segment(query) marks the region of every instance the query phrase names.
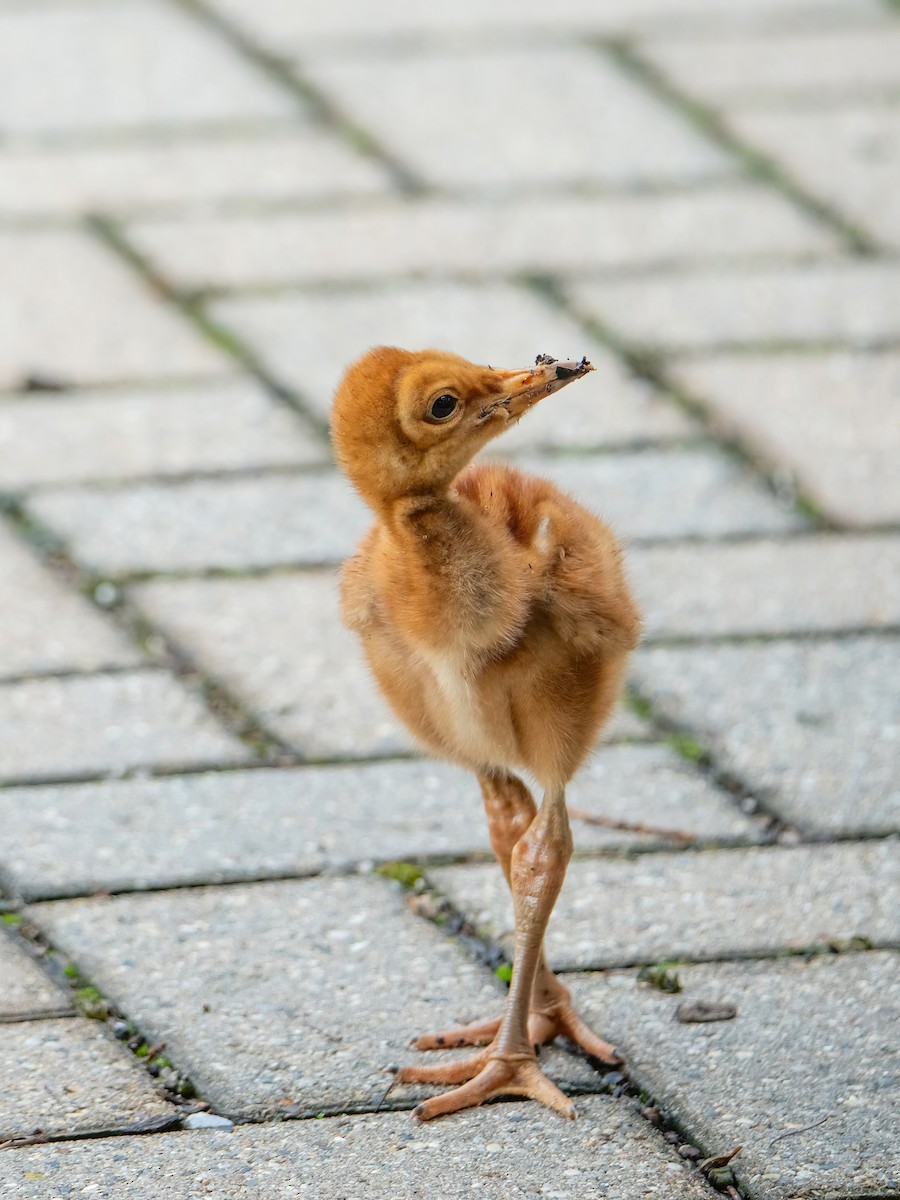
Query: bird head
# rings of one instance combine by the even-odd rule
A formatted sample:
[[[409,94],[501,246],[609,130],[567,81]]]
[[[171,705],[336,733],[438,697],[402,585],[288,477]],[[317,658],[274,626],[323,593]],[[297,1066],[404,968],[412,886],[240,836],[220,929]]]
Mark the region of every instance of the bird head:
[[[587,360],[562,362],[545,355],[538,356],[534,366],[519,370],[502,370],[476,365],[454,354],[435,350],[413,352],[391,347],[375,347],[348,368],[336,391],[332,413],[332,437],[338,461],[361,495],[376,510],[404,496],[445,491],[458,473],[488,441],[509,427],[540,400],[594,369]]]

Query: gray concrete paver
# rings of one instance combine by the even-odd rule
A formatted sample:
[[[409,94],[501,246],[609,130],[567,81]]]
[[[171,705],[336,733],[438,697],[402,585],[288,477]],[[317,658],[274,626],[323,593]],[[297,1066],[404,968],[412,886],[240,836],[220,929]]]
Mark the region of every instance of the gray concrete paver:
[[[0,685],[0,783],[39,781],[61,777],[117,775],[138,768],[203,766],[215,763],[230,764],[248,760],[250,751],[219,727],[194,695],[163,671],[137,670],[108,674],[39,678]]]
[[[29,900],[106,890],[153,888],[316,873],[379,861],[420,859],[435,856],[490,855],[486,823],[476,777],[458,768],[430,762],[389,762],[350,766],[223,772],[0,791],[0,824],[5,830],[1,862],[14,886]],[[756,827],[731,803],[665,745],[604,745],[568,788],[569,803],[603,817],[689,831],[699,839],[755,839]],[[615,831],[576,821],[575,836],[579,852],[664,843],[659,836]]]
[[[892,832],[900,828],[900,795],[896,767],[900,719],[896,683],[900,662],[900,643],[896,637],[886,635],[800,641],[781,640],[728,646],[643,649],[636,657],[632,673],[642,692],[668,717],[689,726],[703,744],[714,751],[722,765],[764,796],[770,809],[807,830],[833,834]]]
[[[839,352],[821,355],[795,354],[747,356],[726,355],[675,362],[671,371],[676,379],[707,406],[717,427],[742,441],[773,464],[793,472],[803,492],[820,505],[831,519],[849,525],[886,524],[900,521],[900,482],[896,468],[900,447],[900,356],[895,352],[864,355]]]
[[[230,379],[186,385],[115,388],[49,397],[28,393],[0,401],[0,489],[12,491],[38,486],[196,472],[321,464],[329,459],[327,445],[299,417],[271,399],[254,380]]]
[[[822,846],[737,848],[645,855],[630,861],[591,859],[571,861],[546,939],[548,958],[554,969],[579,970],[667,960],[765,956],[785,949],[798,951],[817,942],[864,937],[881,944],[894,940],[900,919],[900,900],[896,886],[900,857],[896,840]],[[474,923],[509,948],[514,925],[511,901],[501,874],[487,866],[474,865],[430,869],[427,876]]]
[[[39,1130],[48,1135],[64,1133],[73,1135],[122,1130],[177,1117],[178,1112],[124,1046],[117,1044],[102,1023],[81,1018],[60,1018],[0,1024],[0,1142],[10,1138],[28,1136]]]
[[[205,121],[218,122],[295,116],[298,104],[176,8],[154,4],[146,0],[101,0],[87,5],[23,7],[0,13],[0,127],[7,136],[42,133],[72,133],[87,130],[128,130]]]
[[[896,953],[864,953],[775,962],[714,964],[678,968],[684,993],[670,996],[636,985],[632,974],[570,977],[585,1015],[624,1051],[632,1076],[712,1154],[741,1145],[742,1151],[731,1164],[745,1193],[758,1200],[892,1195],[896,1187],[893,1123],[899,1099],[895,1064],[897,1049],[891,1034],[900,1016],[900,975]],[[713,1024],[682,1024],[672,1018],[679,1002],[696,998],[737,1004],[737,1019]]]
[[[63,989],[55,985],[40,968],[12,939],[0,929],[0,1023],[48,1014],[58,1015],[71,1009],[70,998]]]
[[[629,570],[644,617],[645,638],[676,636],[702,639],[721,635],[778,634],[875,630],[900,627],[900,540],[894,534],[846,536],[817,535],[779,540],[761,539],[726,545],[713,543],[633,548],[629,556]]]
[[[771,192],[745,182],[717,188],[621,196],[535,195],[492,201],[441,197],[386,201],[335,211],[179,219],[134,220],[126,225],[129,238],[167,277],[186,288],[342,283],[411,276],[472,275],[490,281],[503,274],[585,274],[592,271],[716,260],[748,260],[760,255],[790,256],[835,250],[836,238]]]
[[[390,1080],[383,1068],[411,1058],[410,1038],[470,1013],[476,1018],[500,1013],[503,1002],[503,986],[434,925],[409,913],[398,885],[382,879],[353,876],[118,896],[108,900],[48,901],[29,910],[50,935],[141,1028],[145,1036],[166,1042],[167,1054],[217,1110],[233,1117],[276,1117],[378,1105]],[[598,1076],[586,1062],[553,1048],[547,1058],[547,1072],[575,1087],[597,1088]],[[146,971],[145,953],[151,946],[154,962],[192,963],[173,988],[168,971]],[[430,1089],[406,1086],[391,1093],[387,1101],[409,1106]]]
[[[19,542],[10,530],[0,524],[0,611],[2,615],[2,636],[0,640],[0,678],[39,672],[86,670],[137,665],[143,660],[140,652],[84,599],[76,594],[43,566],[31,550]]]
[[[900,267],[890,261],[837,259],[795,266],[753,266],[734,271],[699,269],[687,273],[647,276],[639,280],[582,282],[568,287],[576,303],[631,341],[666,350],[697,351],[732,345],[780,345],[830,343],[863,349],[900,338]]]
[[[895,27],[863,24],[858,27],[836,27],[757,36],[745,32],[680,38],[648,39],[640,44],[640,53],[690,94],[729,110],[787,106],[792,102],[879,95],[888,90],[900,90],[900,22]],[[829,111],[826,122],[833,127],[836,113]]]
[[[395,151],[430,184],[446,188],[511,189],[536,182],[573,185],[591,180],[632,185],[651,182],[696,181],[734,173],[734,161],[693,127],[658,101],[598,52],[585,47],[542,45],[521,48],[475,42],[465,53],[433,51],[387,59],[381,56],[332,58],[300,57],[301,70],[345,111]],[[573,112],[591,113],[576,139],[565,136]],[[536,160],[535,145],[547,146],[548,152]]]
[[[79,230],[13,232],[0,230],[0,275],[5,285],[0,297],[0,389],[17,388],[28,375],[39,375],[64,383],[89,383],[178,374],[222,374],[228,367],[227,359],[208,344],[108,251]]]
[[[386,192],[388,179],[383,168],[318,129],[299,124],[288,127],[277,125],[246,133],[219,132],[214,138],[194,130],[168,142],[149,142],[108,145],[24,146],[6,149],[0,159],[0,215],[60,216],[95,211],[129,214],[176,208],[181,213],[224,207],[288,201],[310,202]]]
[[[575,321],[526,288],[510,284],[412,281],[330,292],[283,292],[275,296],[234,296],[212,303],[210,314],[245,342],[322,419],[328,421],[333,394],[346,366],[373,344],[447,348],[474,361],[510,368],[529,365],[540,352],[559,358],[588,356],[597,373],[579,387],[534,408],[517,427],[492,444],[500,452],[545,447],[571,448],[688,437],[697,429],[680,410],[627,373],[607,349],[586,334]]]
[[[540,0],[497,0],[488,11],[476,0],[468,0],[446,7],[425,7],[394,0],[381,5],[377,13],[350,0],[340,0],[325,7],[308,0],[213,0],[213,8],[250,35],[278,46],[283,53],[292,46],[299,54],[313,37],[322,48],[336,52],[355,39],[371,46],[375,39],[390,40],[430,34],[446,39],[455,33],[483,37],[521,33],[596,32],[610,33],[668,29],[682,32],[686,27],[701,31],[717,28],[785,28],[819,26],[823,21],[854,25],[862,21],[887,23],[885,9],[874,0],[731,0],[610,0],[600,6],[588,0],[561,0],[550,9]]]
[[[900,249],[900,216],[896,199],[900,181],[900,100],[895,96],[892,103],[846,104],[826,111],[739,110],[729,115],[729,122],[738,134],[778,162],[810,192],[828,201],[891,252]],[[900,36],[884,44],[896,56]]]
[[[243,1126],[228,1134],[179,1132],[138,1139],[95,1140],[21,1150],[9,1161],[7,1178],[0,1181],[0,1195],[27,1200],[47,1200],[47,1188],[68,1188],[106,1200],[116,1200],[125,1189],[134,1200],[169,1200],[174,1178],[191,1194],[226,1196],[231,1200],[290,1200],[311,1195],[327,1200],[416,1200],[424,1194],[462,1200],[482,1190],[518,1200],[551,1195],[564,1200],[601,1196],[608,1200],[711,1200],[713,1193],[632,1109],[629,1103],[600,1096],[579,1099],[579,1121],[567,1122],[536,1106],[495,1104],[443,1126],[464,1136],[443,1135],[432,1126],[417,1126],[404,1114],[350,1116],[329,1120]]]
[[[94,570],[118,574],[151,571],[194,571],[210,568],[249,569],[273,566],[336,563],[351,555],[373,518],[343,476],[331,471],[118,486],[47,489],[28,497],[27,510],[64,538],[76,560]],[[803,526],[802,520],[761,487],[752,475],[715,450],[704,448],[577,458],[525,458],[520,465],[538,476],[549,478],[607,520],[622,537],[633,539],[788,531]]]

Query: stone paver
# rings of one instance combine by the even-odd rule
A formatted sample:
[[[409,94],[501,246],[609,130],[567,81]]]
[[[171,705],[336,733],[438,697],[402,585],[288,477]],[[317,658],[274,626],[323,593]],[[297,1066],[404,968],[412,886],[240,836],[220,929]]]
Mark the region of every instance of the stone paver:
[[[47,1014],[59,1015],[72,1009],[69,998],[62,989],[54,985],[33,960],[4,933],[0,930],[0,1023]]]
[[[150,1077],[124,1047],[116,1043],[102,1024],[84,1019],[60,1019],[0,1024],[0,1072],[13,1085],[0,1091],[0,1143],[8,1138],[28,1136],[40,1129],[46,1134],[82,1134],[118,1131],[140,1131],[140,1127],[163,1123],[179,1115],[173,1105],[165,1099]]]
[[[855,537],[818,535],[777,541],[766,539],[723,545],[712,543],[634,548],[629,556],[629,569],[644,618],[645,638],[663,636],[706,638],[726,634],[777,634],[825,631],[859,631],[900,626],[900,541],[893,535]]]
[[[643,42],[639,52],[688,93],[728,108],[802,101],[818,101],[900,90],[900,21],[894,27],[862,24],[859,28],[836,27],[771,36],[725,35],[687,39],[670,38]],[[834,112],[829,112],[829,123],[834,124]]]
[[[528,447],[580,447],[688,437],[695,427],[677,408],[627,373],[607,349],[588,336],[573,319],[523,287],[506,283],[415,282],[333,292],[287,292],[276,296],[234,297],[212,304],[211,315],[249,346],[325,421],[329,416],[333,393],[347,365],[370,346],[380,344],[451,349],[472,360],[511,368],[532,363],[538,353],[550,352],[557,358],[588,356],[597,372],[590,380],[533,409],[519,425],[491,445],[500,453]]]
[[[17,490],[39,485],[221,470],[302,465],[327,461],[328,452],[323,440],[308,429],[301,418],[268,397],[258,384],[249,380],[227,380],[190,385],[122,388],[49,397],[31,393],[0,402],[0,489]]]
[[[28,510],[65,539],[75,559],[94,570],[114,573],[219,568],[246,569],[286,564],[309,565],[338,562],[352,553],[373,518],[346,480],[336,473],[307,473],[100,488],[62,488],[42,491],[28,498]],[[640,539],[691,535],[705,537],[734,533],[782,532],[802,525],[802,521],[730,460],[716,451],[700,449],[601,456],[590,458],[525,459],[522,465],[534,474],[551,479],[609,522],[622,537]]]
[[[294,116],[298,103],[249,66],[178,9],[141,0],[96,0],[84,5],[23,7],[0,13],[0,127],[5,134],[70,133],[100,130],[133,130],[145,127]],[[34,72],[34,63],[41,63],[41,73]]]
[[[672,996],[638,986],[631,975],[574,978],[572,982],[586,1016],[624,1051],[631,1076],[652,1094],[707,1153],[743,1146],[732,1166],[745,1193],[759,1200],[893,1195],[897,1185],[892,1125],[899,1101],[894,1031],[900,1016],[900,976],[896,954],[870,953],[819,957],[804,961],[721,964],[678,968],[684,993]],[[682,1024],[672,1019],[677,1004],[692,999],[727,1000],[738,1005],[737,1019],[711,1024]]]
[[[734,161],[677,114],[671,112],[601,54],[578,46],[507,47],[474,43],[465,52],[441,51],[387,59],[369,54],[357,58],[299,59],[303,71],[348,113],[413,166],[428,183],[450,189],[514,189],[533,183],[573,184],[598,181],[632,185],[651,182],[695,181],[735,172]],[[592,113],[576,140],[564,136],[572,112]],[[547,146],[547,152],[538,158],[534,147]]]
[[[900,919],[900,899],[896,887],[900,857],[895,840],[809,847],[712,850],[687,854],[651,854],[629,861],[594,859],[572,861],[547,934],[548,959],[556,969],[576,970],[663,960],[749,957],[859,936],[883,943],[894,940]],[[513,927],[512,905],[501,874],[484,865],[430,869],[427,876],[479,927],[509,949]]]
[[[764,794],[769,808],[806,829],[829,833],[886,832],[900,828],[900,796],[896,767],[900,720],[896,684],[900,661],[900,642],[894,637],[871,636],[803,642],[786,641],[708,648],[648,649],[638,654],[632,671],[641,689],[664,714],[691,727],[703,744],[713,749],[724,766]]]
[[[186,288],[363,281],[419,275],[475,275],[490,280],[503,273],[576,273],[628,267],[815,252],[836,247],[834,237],[770,192],[748,184],[661,195],[580,197],[576,195],[475,202],[441,197],[376,203],[337,211],[134,221],[127,226],[130,239],[169,277]]]
[[[896,467],[900,446],[900,355],[893,353],[867,355],[838,353],[822,355],[726,356],[676,363],[672,374],[708,407],[718,427],[743,440],[755,451],[794,472],[804,492],[812,497],[834,521],[855,525],[900,521],[900,481]]]
[[[370,862],[491,853],[481,799],[475,775],[441,763],[389,762],[339,767],[241,771],[0,791],[0,824],[5,830],[1,861],[11,882],[29,900],[106,890],[175,886],[308,874]],[[700,839],[754,839],[756,827],[698,773],[662,745],[603,746],[567,789],[571,804],[602,816],[692,832]],[[578,850],[625,848],[666,839],[606,829],[577,821],[574,828]]]
[[[0,298],[0,389],[16,388],[28,375],[40,375],[64,382],[105,382],[144,375],[221,373],[228,362],[157,298],[107,250],[80,232],[65,230],[36,233],[5,233],[0,229],[0,276],[5,282]]]
[[[577,303],[631,340],[656,347],[696,351],[712,347],[746,344],[840,343],[859,349],[900,338],[900,267],[890,262],[844,260],[789,267],[752,267],[733,272],[702,270],[684,274],[659,275],[638,280],[579,283],[569,289]]]
[[[467,1013],[490,1015],[502,1010],[503,986],[435,926],[410,914],[396,883],[358,876],[119,896],[107,901],[81,900],[53,902],[30,909],[50,935],[87,970],[97,985],[136,1020],[146,1036],[165,1041],[168,1055],[216,1108],[233,1117],[284,1116],[379,1104],[388,1084],[385,1066],[410,1059],[409,1038]],[[548,1054],[547,1072],[577,1087],[596,1088],[599,1080],[587,1063],[554,1049]],[[142,961],[149,947],[157,963],[192,962],[174,989],[167,971],[145,971]],[[393,1091],[386,1102],[411,1105],[424,1089],[409,1086]]]
[[[117,775],[136,768],[197,766],[245,761],[250,754],[240,743],[220,729],[193,695],[161,670],[28,680],[0,686],[0,784],[29,780],[40,781],[54,778]]]
[[[364,505],[343,477],[332,471],[167,483],[151,483],[113,488],[52,489],[31,497],[28,509],[65,536],[76,558],[96,569],[118,573],[142,571],[194,570],[212,567],[243,569],[286,563],[311,564],[339,561],[351,553],[370,522]]]
[[[401,1114],[341,1117],[326,1122],[306,1121],[267,1126],[243,1126],[228,1134],[165,1133],[151,1139],[94,1140],[20,1150],[5,1163],[5,1179],[0,1179],[0,1195],[29,1200],[47,1200],[48,1189],[68,1188],[106,1200],[115,1200],[125,1189],[134,1200],[169,1200],[173,1178],[189,1193],[227,1196],[236,1200],[282,1200],[314,1194],[324,1200],[419,1200],[424,1194],[462,1200],[483,1190],[488,1194],[499,1190],[511,1200],[532,1200],[537,1196],[604,1198],[608,1200],[712,1200],[715,1194],[625,1102],[598,1096],[578,1100],[580,1120],[569,1123],[536,1106],[501,1104],[479,1109],[477,1129],[463,1117],[444,1127],[465,1132],[463,1137],[440,1136],[432,1126],[418,1126]]]
[[[297,126],[287,129],[279,125],[252,133],[224,133],[213,138],[194,132],[166,142],[10,148],[0,158],[0,215],[65,215],[93,211],[132,213],[177,207],[180,212],[211,206],[226,207],[277,201],[320,201],[342,196],[367,195],[386,191],[386,174],[373,160],[367,159],[316,128]]]
[[[370,676],[357,640],[349,635],[339,620],[336,574],[303,573],[258,579],[229,579],[161,581],[130,589],[142,611],[179,644],[188,648],[193,659],[250,704],[263,724],[312,759],[410,753],[413,743],[395,721]]]
[[[142,656],[110,623],[105,622],[86,600],[74,593],[39,563],[32,551],[18,541],[4,526],[0,525],[0,611],[3,615],[0,642],[0,678],[36,672],[94,669],[136,665]]]
[[[729,120],[738,133],[775,159],[811,192],[826,199],[869,234],[894,251],[900,248],[900,218],[896,198],[900,182],[900,103],[847,106],[825,112],[738,111]],[[896,56],[899,37],[884,47]]]
[[[283,52],[290,46],[300,53],[312,38],[325,40],[324,47],[339,51],[355,39],[371,46],[373,38],[465,34],[474,30],[479,38],[518,31],[529,33],[571,31],[620,32],[665,29],[680,31],[686,27],[707,32],[710,27],[785,28],[817,26],[822,22],[851,23],[886,20],[885,8],[874,0],[727,0],[608,0],[600,6],[588,0],[561,0],[550,9],[540,0],[497,0],[487,12],[479,0],[466,0],[448,7],[412,6],[400,0],[382,4],[377,13],[351,0],[340,0],[325,7],[310,2],[300,3],[295,0],[213,0],[212,7],[253,37],[270,39]]]

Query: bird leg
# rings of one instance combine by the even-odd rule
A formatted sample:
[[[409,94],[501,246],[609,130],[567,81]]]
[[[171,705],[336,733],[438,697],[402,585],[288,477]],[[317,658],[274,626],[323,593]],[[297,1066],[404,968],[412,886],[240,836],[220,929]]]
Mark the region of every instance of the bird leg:
[[[575,1116],[573,1104],[540,1070],[528,1026],[537,972],[542,963],[542,945],[546,926],[562,885],[572,846],[563,786],[548,791],[538,812],[513,847],[509,859],[508,879],[512,890],[516,923],[513,973],[505,1011],[489,1047],[465,1062],[444,1066],[402,1068],[398,1074],[401,1082],[462,1083],[452,1091],[425,1101],[414,1110],[414,1115],[423,1120],[477,1105],[497,1095],[524,1095],[539,1101],[570,1118]]]
[[[623,1062],[614,1047],[593,1033],[575,1011],[571,1003],[571,994],[547,966],[542,949],[535,975],[528,1022],[529,1040],[535,1049],[559,1036],[565,1037],[606,1065],[615,1066]],[[531,793],[521,780],[512,774],[479,776],[492,847],[511,888],[511,860],[513,849],[535,817],[537,808]],[[476,1022],[421,1036],[413,1043],[418,1050],[488,1045],[500,1030],[501,1017],[493,1020]]]

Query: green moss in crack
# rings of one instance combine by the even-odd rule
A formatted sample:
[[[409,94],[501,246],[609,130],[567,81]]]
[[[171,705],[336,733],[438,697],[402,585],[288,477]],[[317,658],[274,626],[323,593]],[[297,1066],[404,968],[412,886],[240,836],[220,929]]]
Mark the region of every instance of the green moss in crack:
[[[399,882],[404,888],[411,889],[415,888],[423,878],[423,873],[419,867],[411,863],[400,861],[393,861],[383,864],[377,868],[377,873],[382,876]]]
[[[673,962],[664,961],[656,964],[647,965],[641,968],[637,977],[638,983],[643,983],[660,991],[673,994],[682,992],[682,986],[677,972],[673,968],[677,965]]]

